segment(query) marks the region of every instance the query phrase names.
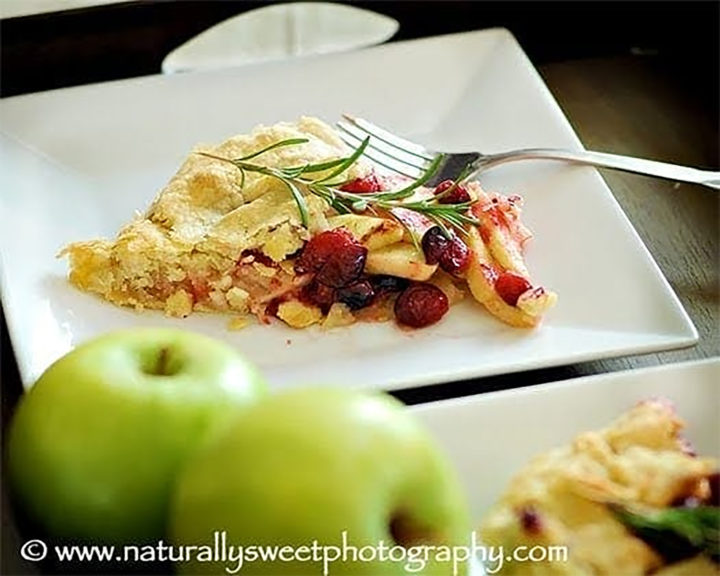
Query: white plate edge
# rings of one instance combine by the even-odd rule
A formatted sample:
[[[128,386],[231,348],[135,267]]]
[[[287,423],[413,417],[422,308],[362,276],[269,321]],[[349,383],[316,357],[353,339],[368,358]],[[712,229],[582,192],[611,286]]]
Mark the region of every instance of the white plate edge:
[[[609,382],[620,379],[631,378],[643,378],[657,373],[680,372],[698,367],[715,366],[720,370],[720,356],[707,358],[663,364],[634,369],[627,369],[611,372],[587,375],[573,378],[514,388],[439,400],[407,406],[412,412],[430,412],[442,410],[451,410],[458,407],[494,401],[498,399],[509,399],[521,395],[538,395],[548,391],[560,390],[593,386],[600,382]]]

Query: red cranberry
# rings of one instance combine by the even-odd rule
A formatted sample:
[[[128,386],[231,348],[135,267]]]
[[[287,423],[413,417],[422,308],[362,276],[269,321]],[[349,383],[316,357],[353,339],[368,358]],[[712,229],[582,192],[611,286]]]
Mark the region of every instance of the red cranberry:
[[[416,328],[424,327],[435,323],[441,319],[449,309],[449,302],[444,292],[434,285],[427,283],[416,283],[407,288],[397,299],[394,308],[396,319],[402,324]]]
[[[508,304],[512,306],[516,305],[519,298],[522,294],[531,288],[531,285],[527,279],[517,273],[511,272],[504,272],[499,275],[495,285],[497,291],[501,298]]]
[[[389,275],[375,275],[370,277],[370,281],[374,290],[377,295],[397,292],[401,292],[407,287],[409,283],[407,279]]]
[[[318,273],[316,277],[318,281],[329,286],[336,287],[341,287],[346,285],[357,279],[362,273],[364,268],[367,255],[367,249],[358,244],[357,245],[346,248],[329,259]]]
[[[433,226],[427,230],[423,236],[421,243],[425,257],[427,263],[433,265],[439,263],[443,254],[447,249],[451,241],[445,235],[442,229],[438,226]]]
[[[519,520],[522,527],[528,534],[537,535],[542,531],[542,521],[540,515],[534,507],[528,505],[522,507],[518,512]]]
[[[351,234],[344,228],[339,228],[323,232],[311,238],[304,246],[300,255],[295,262],[295,271],[301,274],[315,272],[319,271],[328,259],[336,252],[340,250],[345,246],[355,243],[355,241]]]
[[[305,246],[300,256],[295,262],[295,270],[299,273],[308,273],[315,272],[317,281],[334,288],[346,285],[357,279],[363,271],[367,255],[367,249],[355,240],[347,230],[341,228],[323,232],[312,238]]]
[[[457,275],[463,272],[468,265],[470,260],[470,252],[466,244],[457,235],[453,237],[446,249],[439,258],[439,263],[441,268],[450,274]]]
[[[374,172],[364,176],[353,180],[340,187],[340,190],[348,192],[361,194],[364,193],[371,193],[378,192],[383,190],[383,181]]]
[[[434,226],[426,231],[422,239],[422,246],[427,264],[439,264],[442,269],[451,274],[458,274],[466,268],[469,262],[470,254],[469,250],[465,243],[454,232],[449,239],[439,226]]]
[[[368,306],[372,301],[375,295],[372,285],[368,280],[360,280],[338,289],[336,293],[336,297],[337,301],[344,303],[352,310],[357,310]]]
[[[300,299],[320,307],[324,314],[326,313],[335,301],[335,289],[325,285],[314,279],[310,283],[304,286],[300,294]]]
[[[461,185],[457,185],[454,189],[444,196],[438,199],[438,202],[442,204],[458,204],[472,201],[469,193],[465,187]],[[445,180],[436,186],[433,192],[436,196],[445,192],[453,186],[454,186],[454,180]]]

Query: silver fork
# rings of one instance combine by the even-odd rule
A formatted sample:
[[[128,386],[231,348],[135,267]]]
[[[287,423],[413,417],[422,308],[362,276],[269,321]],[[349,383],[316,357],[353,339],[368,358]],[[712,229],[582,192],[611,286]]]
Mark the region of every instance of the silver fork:
[[[429,180],[428,185],[435,185],[443,180],[456,178],[468,167],[467,178],[501,164],[522,160],[559,160],[631,172],[683,182],[698,184],[720,190],[720,172],[704,170],[661,162],[619,155],[589,151],[576,151],[546,148],[523,149],[494,154],[484,154],[479,152],[461,153],[450,153],[431,150],[400,137],[364,119],[345,114],[337,123],[341,138],[354,149],[369,136],[369,142],[364,155],[374,162],[390,170],[414,179],[420,177],[439,156],[443,156],[435,175]]]

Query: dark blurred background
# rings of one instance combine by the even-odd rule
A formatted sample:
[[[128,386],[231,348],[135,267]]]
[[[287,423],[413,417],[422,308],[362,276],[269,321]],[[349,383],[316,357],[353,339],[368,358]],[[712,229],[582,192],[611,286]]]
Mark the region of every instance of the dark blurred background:
[[[503,25],[511,30],[535,64],[602,56],[631,55],[652,60],[682,81],[707,104],[717,109],[718,91],[720,2],[714,1],[616,1],[602,2],[482,1],[353,2],[349,4],[387,14],[402,23],[393,41]],[[7,96],[99,81],[159,73],[162,60],[172,50],[193,36],[224,19],[270,3],[265,1],[153,1],[131,2],[7,19],[0,22],[2,72],[0,86],[0,96]]]

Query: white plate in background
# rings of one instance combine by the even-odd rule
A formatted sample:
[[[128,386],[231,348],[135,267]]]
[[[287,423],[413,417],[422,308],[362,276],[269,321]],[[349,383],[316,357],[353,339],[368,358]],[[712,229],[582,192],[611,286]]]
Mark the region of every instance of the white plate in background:
[[[29,16],[67,10],[96,7],[102,5],[125,2],[128,0],[0,0],[0,18],[9,18]]]
[[[346,53],[207,72],[155,76],[58,90],[0,100],[0,291],[24,385],[29,385],[50,363],[78,343],[112,329],[151,325],[184,327],[226,340],[258,364],[276,387],[315,383],[394,389],[691,345],[698,339],[693,324],[595,168],[555,163],[519,163],[497,168],[480,177],[486,188],[525,196],[524,220],[536,234],[526,257],[535,280],[559,293],[559,302],[539,329],[528,331],[504,326],[469,298],[453,308],[440,323],[419,331],[401,331],[393,323],[356,325],[327,332],[313,328],[299,332],[283,325],[254,325],[236,333],[226,330],[228,317],[196,314],[184,320],[166,318],[159,312],[124,310],[73,288],[66,280],[67,263],[54,257],[66,243],[102,236],[110,237],[139,210],[144,210],[197,143],[214,143],[254,127],[311,114],[332,122],[344,112],[355,113],[432,147],[491,151],[534,146],[582,147],[567,120],[512,35],[502,28],[391,44]]]
[[[267,6],[245,12],[221,22],[204,31],[170,52],[162,62],[163,73],[175,73],[252,64],[302,56],[325,54],[356,49],[383,43],[392,37],[400,27],[397,20],[376,12],[347,5],[327,2],[294,2]]]
[[[678,415],[688,424],[685,433],[700,455],[720,459],[720,358],[678,364],[574,379],[562,382],[419,405],[410,408],[437,438],[457,469],[469,498],[473,520],[476,524],[505,490],[509,482],[534,456],[556,447],[567,445],[581,432],[603,428],[640,401],[661,396],[674,402]]]

